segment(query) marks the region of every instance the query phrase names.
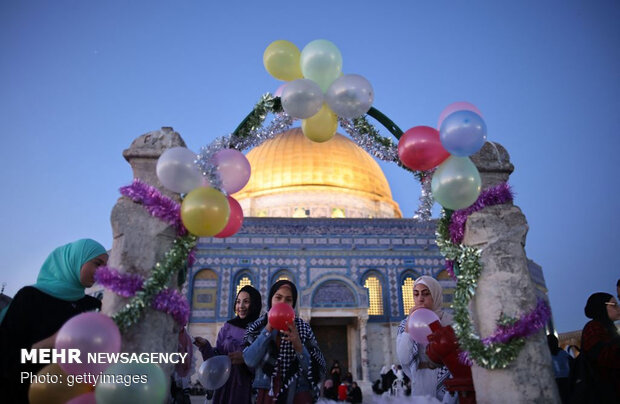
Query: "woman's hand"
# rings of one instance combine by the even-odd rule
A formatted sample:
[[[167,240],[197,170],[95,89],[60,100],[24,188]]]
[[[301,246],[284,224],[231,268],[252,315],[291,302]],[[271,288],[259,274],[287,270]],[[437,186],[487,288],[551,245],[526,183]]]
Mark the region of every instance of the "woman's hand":
[[[205,339],[201,337],[195,337],[194,341],[193,342],[194,345],[200,348],[206,345],[208,341]]]
[[[270,334],[273,330],[273,329],[269,323],[268,321],[265,327],[265,331],[266,329]]]
[[[300,353],[303,351],[303,347],[301,343],[300,338],[294,321],[288,324],[288,331],[282,331],[283,335],[283,339],[290,341],[292,345],[296,352]]]
[[[55,342],[58,332],[57,332],[52,335],[44,339],[37,342],[32,345],[32,349],[54,348],[55,344]]]
[[[244,364],[244,362],[243,355],[241,351],[235,351],[237,352],[232,352],[228,353],[228,357],[230,358],[231,362],[233,365]]]

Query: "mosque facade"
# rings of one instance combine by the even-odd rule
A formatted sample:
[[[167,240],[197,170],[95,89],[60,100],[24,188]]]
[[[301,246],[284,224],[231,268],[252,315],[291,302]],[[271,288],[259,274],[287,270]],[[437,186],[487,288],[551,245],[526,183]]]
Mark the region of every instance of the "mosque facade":
[[[201,238],[198,244],[195,263],[190,269],[185,292],[191,304],[190,335],[203,336],[214,342],[220,327],[234,315],[234,301],[238,290],[247,283],[258,289],[263,297],[263,311],[267,306],[266,300],[270,286],[279,279],[291,279],[298,287],[297,313],[312,326],[329,367],[334,359],[352,373],[354,381],[369,382],[378,379],[381,366],[397,363],[395,345],[397,326],[413,305],[413,281],[421,275],[432,275],[443,286],[445,310],[450,311],[456,283],[444,269],[445,262],[435,243],[436,220],[403,219],[397,203],[393,201],[389,185],[381,169],[371,156],[349,139],[339,134],[326,143],[315,143],[307,140],[298,128],[282,133],[246,154],[253,170],[250,181],[235,197],[243,207],[245,219],[240,231],[230,238]],[[530,273],[540,296],[547,296],[541,267],[530,261]]]

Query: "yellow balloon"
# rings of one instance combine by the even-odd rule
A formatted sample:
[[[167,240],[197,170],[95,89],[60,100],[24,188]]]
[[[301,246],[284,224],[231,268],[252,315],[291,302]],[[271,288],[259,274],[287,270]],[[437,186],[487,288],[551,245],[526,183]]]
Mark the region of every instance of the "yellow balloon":
[[[228,201],[226,197],[222,192],[210,187],[197,187],[186,195],[181,205],[181,218],[184,225],[189,232],[197,236],[206,237],[213,236],[223,230],[228,221],[230,213],[230,209]]]
[[[335,135],[338,125],[337,115],[332,111],[326,103],[324,103],[321,109],[313,116],[307,119],[302,120],[302,131],[307,138],[315,142],[324,142],[330,140]]]
[[[28,394],[30,404],[63,404],[77,396],[91,392],[95,389],[90,385],[85,383],[76,383],[76,376],[68,375],[64,373],[58,364],[50,364],[41,369],[36,376],[30,386]]]
[[[301,53],[297,46],[290,41],[282,40],[276,40],[269,45],[265,50],[263,56],[263,62],[266,69],[272,76],[279,80],[290,81],[303,78],[300,65],[300,57]]]

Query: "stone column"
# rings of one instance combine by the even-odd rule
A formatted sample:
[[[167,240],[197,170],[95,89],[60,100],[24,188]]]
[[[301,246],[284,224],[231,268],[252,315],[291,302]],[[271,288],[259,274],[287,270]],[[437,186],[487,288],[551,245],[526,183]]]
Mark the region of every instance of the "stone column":
[[[124,273],[136,273],[148,277],[155,263],[163,259],[165,252],[170,249],[176,236],[175,230],[159,219],[151,216],[142,206],[125,197],[120,197],[113,208],[111,215],[111,223],[113,231],[113,244],[108,265]],[[122,351],[127,352],[173,352],[177,350],[179,328],[170,315],[146,307],[140,320],[125,331],[122,336]],[[165,127],[160,130],[147,133],[136,138],[128,149],[122,154],[132,167],[134,177],[159,188],[162,193],[179,201],[179,195],[166,190],[162,187],[157,178],[155,169],[158,158],[165,149],[186,145],[178,133],[174,132],[172,128]],[[103,312],[112,316],[128,301],[110,291],[105,291],[103,301]],[[167,375],[171,374],[173,365],[161,364],[162,368]],[[171,281],[171,286],[176,284],[176,278]]]
[[[519,317],[525,312],[532,310],[536,306],[535,286],[528,271],[526,254],[524,250],[528,225],[525,217],[519,208],[511,204],[488,207],[471,215],[468,219],[463,243],[481,249],[482,270],[475,295],[470,306],[473,321],[482,338],[489,336],[495,330],[497,321],[502,313],[510,317]],[[529,337],[517,358],[507,368],[490,370],[474,365],[472,372],[478,403],[558,403],[559,399],[544,331],[540,330],[536,335]],[[507,180],[514,168],[505,149],[500,145],[487,142],[479,153],[471,157],[481,173],[483,189],[496,185]]]
[[[359,317],[360,339],[361,358],[362,370],[362,382],[369,382],[369,372],[368,368],[369,362],[368,358],[367,335],[367,328],[368,317]]]

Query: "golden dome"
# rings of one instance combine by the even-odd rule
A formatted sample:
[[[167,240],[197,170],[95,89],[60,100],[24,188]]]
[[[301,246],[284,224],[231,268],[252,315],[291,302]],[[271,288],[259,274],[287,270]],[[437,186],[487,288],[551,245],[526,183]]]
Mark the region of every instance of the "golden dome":
[[[234,196],[244,208],[244,214],[251,216],[297,216],[294,210],[305,209],[307,217],[389,217],[402,217],[397,203],[392,200],[391,190],[383,172],[375,160],[365,151],[343,135],[337,134],[329,141],[322,143],[312,142],[304,136],[300,128],[294,128],[276,136],[250,151],[246,156],[251,164],[252,172],[248,184]]]

